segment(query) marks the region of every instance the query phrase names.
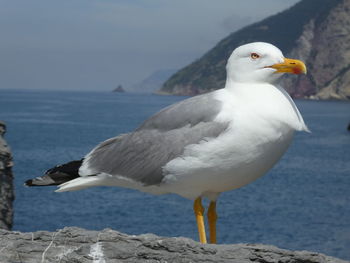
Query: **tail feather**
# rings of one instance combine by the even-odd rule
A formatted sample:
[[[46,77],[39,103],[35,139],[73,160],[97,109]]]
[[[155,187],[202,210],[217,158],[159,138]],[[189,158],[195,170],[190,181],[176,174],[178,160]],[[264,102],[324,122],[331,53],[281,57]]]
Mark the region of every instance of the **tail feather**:
[[[55,190],[55,192],[59,192],[72,191],[80,190],[91,187],[92,186],[102,186],[104,181],[104,179],[103,177],[95,176],[86,176],[82,177],[76,178],[68,182],[59,185],[59,189]]]
[[[50,169],[45,172],[45,175],[28,180],[25,183],[26,186],[40,186],[59,185],[66,182],[70,181],[79,177],[79,169],[82,163],[83,159],[82,160],[72,161],[62,165],[55,166],[55,167]]]

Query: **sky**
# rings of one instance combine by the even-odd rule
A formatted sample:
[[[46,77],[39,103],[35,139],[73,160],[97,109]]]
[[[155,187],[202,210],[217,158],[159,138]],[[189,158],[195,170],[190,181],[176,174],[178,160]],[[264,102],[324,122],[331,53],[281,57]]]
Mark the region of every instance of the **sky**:
[[[151,0],[0,0],[0,89],[36,89],[59,90],[111,90],[120,84],[127,87],[139,82],[156,71],[167,69],[179,69],[199,58],[223,38],[242,27],[279,12],[295,4],[299,0]]]

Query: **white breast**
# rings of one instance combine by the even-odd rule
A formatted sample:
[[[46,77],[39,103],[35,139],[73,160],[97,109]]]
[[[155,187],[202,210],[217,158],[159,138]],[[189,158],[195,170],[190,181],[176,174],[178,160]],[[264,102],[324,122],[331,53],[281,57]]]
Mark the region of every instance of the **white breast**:
[[[257,92],[252,92],[243,88],[234,90],[224,89],[216,92],[216,98],[223,102],[223,108],[216,121],[231,123],[229,129],[217,138],[194,145],[188,146],[182,156],[171,161],[163,168],[167,174],[161,187],[167,187],[167,191],[176,193],[187,198],[193,199],[205,193],[218,193],[241,187],[255,180],[266,173],[281,157],[288,147],[292,139],[295,130],[307,129],[295,105],[284,92],[271,85],[263,84]]]

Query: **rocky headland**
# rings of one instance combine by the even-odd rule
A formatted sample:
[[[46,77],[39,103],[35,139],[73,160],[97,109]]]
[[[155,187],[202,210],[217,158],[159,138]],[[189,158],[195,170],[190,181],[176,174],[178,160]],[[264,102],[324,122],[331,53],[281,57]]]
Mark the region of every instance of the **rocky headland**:
[[[195,95],[219,89],[224,87],[226,76],[225,66],[228,58],[235,47],[251,42],[262,41],[274,44],[281,49],[286,57],[296,58],[305,61],[309,73],[305,76],[287,76],[283,81],[283,87],[287,89],[292,96],[296,98],[329,99],[350,99],[350,0],[302,0],[291,8],[234,32],[222,40],[218,44],[199,59],[175,73],[164,84],[158,94],[187,95]]]
[[[179,237],[175,238],[161,237],[151,234],[147,234],[136,236],[128,235],[109,229],[101,231],[92,231],[74,227],[68,227],[54,232],[41,231],[30,233],[23,233],[0,230],[0,263],[14,263],[18,262],[33,263],[41,262],[82,263],[92,262],[96,263],[121,262],[147,262],[151,263],[164,262],[211,262],[222,263],[226,262],[245,263],[253,262],[270,263],[345,263],[345,261],[317,253],[306,251],[292,251],[266,245],[254,244],[214,245],[203,245],[190,239]]]

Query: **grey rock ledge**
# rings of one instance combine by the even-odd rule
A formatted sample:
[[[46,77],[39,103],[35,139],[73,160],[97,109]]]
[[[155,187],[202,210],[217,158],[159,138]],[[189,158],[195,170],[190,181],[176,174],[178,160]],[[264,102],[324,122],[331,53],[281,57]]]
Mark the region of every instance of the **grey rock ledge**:
[[[267,245],[251,244],[219,245],[203,245],[190,239],[180,237],[174,238],[161,237],[151,234],[147,234],[136,236],[131,236],[109,229],[101,231],[92,231],[74,227],[68,227],[54,232],[41,231],[30,233],[25,233],[0,230],[0,262],[5,263],[9,262],[13,263],[26,262],[24,263],[51,262],[71,263],[90,262],[108,263],[113,262],[184,262],[232,262],[243,263],[254,262],[267,263],[272,262],[287,263],[340,263],[345,261],[317,253],[306,251],[290,251]]]

